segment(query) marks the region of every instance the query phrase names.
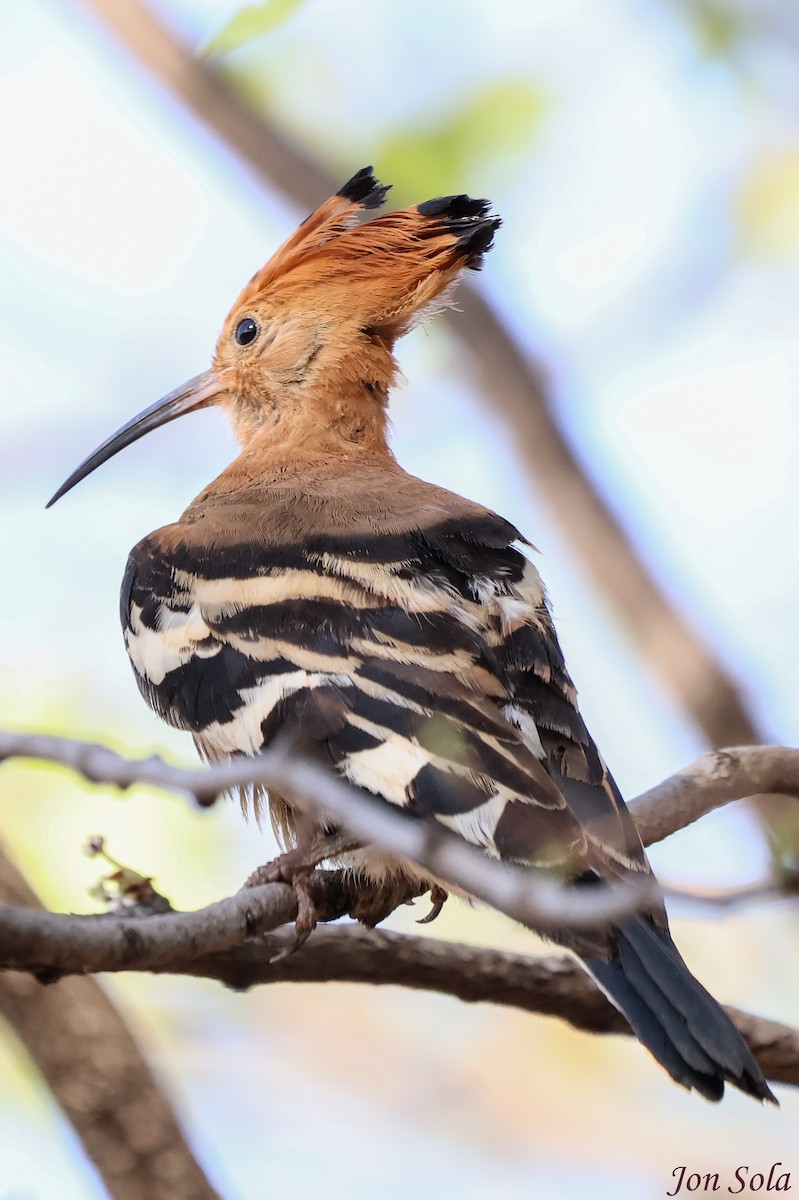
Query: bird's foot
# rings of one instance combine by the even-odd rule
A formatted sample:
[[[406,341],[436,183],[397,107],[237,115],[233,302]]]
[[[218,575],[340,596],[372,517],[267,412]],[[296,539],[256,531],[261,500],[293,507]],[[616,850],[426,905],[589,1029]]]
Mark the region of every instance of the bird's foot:
[[[269,862],[259,867],[250,875],[242,886],[242,890],[270,883],[281,882],[292,884],[295,877],[299,874],[308,874],[323,861],[359,847],[353,836],[337,831],[333,833],[320,834],[307,842],[281,854]]]
[[[318,912],[313,898],[311,881],[313,870],[295,874],[290,881],[297,904],[297,913],[294,924],[294,936],[289,944],[270,959],[270,964],[277,963],[289,957],[302,947],[318,924]]]
[[[356,902],[349,908],[348,915],[369,927],[373,928],[401,906],[412,903],[429,890],[432,903],[431,911],[418,923],[429,923],[440,913],[448,894],[437,885],[433,885],[428,889],[427,885],[414,882],[407,878],[395,877],[380,884],[365,880],[363,888],[359,890]]]
[[[313,878],[316,866],[324,860],[356,848],[357,844],[351,835],[336,832],[315,837],[306,844],[285,852],[270,862],[259,867],[245,881],[242,890],[271,883],[287,883],[293,890],[297,904],[297,914],[294,927],[295,935],[291,943],[270,961],[277,962],[287,958],[302,946],[316,927],[319,915],[313,892]]]

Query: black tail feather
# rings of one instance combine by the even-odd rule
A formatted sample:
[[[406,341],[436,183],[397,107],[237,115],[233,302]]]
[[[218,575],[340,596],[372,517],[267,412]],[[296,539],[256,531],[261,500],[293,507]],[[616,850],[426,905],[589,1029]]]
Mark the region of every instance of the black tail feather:
[[[711,1101],[721,1100],[726,1080],[753,1097],[777,1103],[744,1039],[716,1001],[691,974],[668,935],[659,934],[642,918],[631,918],[616,930],[617,954],[610,962],[587,956],[583,962],[602,989],[627,1018],[637,1037],[677,1082],[689,1089],[694,1088]]]

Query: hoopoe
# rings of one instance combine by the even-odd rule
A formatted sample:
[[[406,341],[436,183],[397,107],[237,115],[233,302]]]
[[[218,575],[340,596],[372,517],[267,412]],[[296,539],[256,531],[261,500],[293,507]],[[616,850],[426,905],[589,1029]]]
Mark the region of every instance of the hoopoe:
[[[462,269],[479,269],[500,223],[487,201],[452,195],[363,221],[364,212],[381,207],[387,191],[365,167],[307,219],[245,287],[225,322],[211,367],[134,418],[91,454],[55,494],[52,503],[120,449],[177,416],[217,403],[227,412],[243,451],[195,500],[179,520],[141,540],[130,556],[122,588],[121,614],[127,651],[144,698],[167,723],[191,732],[201,755],[209,761],[259,753],[278,734],[293,735],[354,785],[421,818],[434,818],[496,858],[558,873],[578,886],[620,880],[651,871],[635,826],[579,712],[538,571],[524,551],[530,545],[510,522],[474,502],[408,475],[395,461],[387,441],[387,395],[397,375],[394,343],[426,315],[445,304]],[[648,1049],[677,1082],[718,1101],[727,1081],[759,1099],[774,1100],[754,1057],[719,1005],[690,973],[671,940],[665,910],[658,905],[608,931],[564,938]],[[379,884],[393,877],[442,893],[411,864],[362,845],[338,856]],[[298,816],[280,797],[269,797],[271,816],[287,847],[298,841]],[[311,864],[332,856],[337,832],[320,832]]]

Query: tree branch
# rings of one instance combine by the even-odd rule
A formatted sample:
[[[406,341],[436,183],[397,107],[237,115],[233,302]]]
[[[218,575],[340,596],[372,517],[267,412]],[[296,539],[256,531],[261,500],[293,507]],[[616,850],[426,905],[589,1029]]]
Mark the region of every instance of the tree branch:
[[[296,917],[296,897],[285,884],[270,884],[246,890],[197,912],[137,916],[71,916],[0,905],[0,968],[25,970],[44,978],[106,970],[145,970],[208,977],[238,988],[269,982],[340,980],[396,984],[445,992],[469,1001],[490,1001],[560,1016],[577,1027],[596,1032],[629,1032],[624,1020],[575,965],[564,959],[534,959],[350,927],[318,930],[301,952],[280,962],[270,961],[287,947],[292,932],[281,927]],[[496,863],[443,828],[431,827],[361,793],[312,763],[289,759],[281,748],[197,771],[174,767],[155,757],[135,763],[101,746],[43,735],[0,733],[0,760],[33,756],[69,766],[89,779],[129,787],[141,781],[188,793],[206,805],[228,788],[259,783],[320,809],[363,839],[417,863],[522,922],[549,931],[603,924],[633,910],[648,893],[611,890],[609,904],[598,916],[599,900],[591,895],[589,912],[581,896],[535,879],[530,872]],[[631,807],[646,842],[658,841],[724,803],[770,787],[799,797],[799,750],[780,747],[742,747],[708,754],[634,801]],[[799,1084],[799,1033],[779,1024],[729,1010],[772,1080]],[[359,897],[358,880],[349,872],[318,872],[315,899],[323,921],[351,912]]]
[[[498,864],[435,822],[420,822],[352,787],[315,764],[290,758],[278,746],[255,758],[241,758],[208,768],[178,768],[155,756],[134,762],[100,745],[47,735],[0,732],[0,761],[17,756],[68,765],[90,781],[112,783],[124,789],[141,782],[189,794],[201,805],[211,805],[221,792],[257,784],[295,798],[298,803],[334,818],[363,841],[376,844],[396,855],[416,862],[434,878],[442,879],[540,933],[552,935],[564,929],[598,928],[653,903],[660,895],[656,883],[646,876],[606,891],[601,897],[557,885],[510,864]],[[780,747],[740,747],[708,753],[631,803],[630,809],[645,845],[651,845],[727,802],[759,792],[799,796],[799,749]],[[228,937],[224,944],[202,942],[206,949],[218,949],[273,925],[260,909],[260,890],[250,889],[247,903],[237,897],[214,906],[214,918],[202,918],[195,929],[183,915],[182,937]]]
[[[102,939],[95,940],[86,963],[75,957],[75,946],[63,938],[64,926],[70,920],[86,926],[86,919],[55,917],[49,928],[40,927],[36,948],[56,971],[137,969],[216,980],[239,991],[262,984],[343,982],[398,986],[450,995],[471,1003],[493,1003],[560,1018],[579,1030],[596,1034],[631,1034],[628,1024],[578,965],[565,957],[551,956],[535,958],[356,926],[319,927],[300,952],[273,962],[289,946],[294,934],[285,927],[223,950],[163,962],[163,955],[146,953],[147,942],[138,943],[137,953],[132,955],[133,938],[124,959],[102,961]],[[799,1030],[728,1007],[726,1011],[744,1035],[770,1081],[799,1085]],[[144,926],[164,922],[166,918],[102,918],[96,921],[106,934],[113,925]],[[288,891],[280,885],[267,885],[263,892]],[[294,916],[290,902],[285,911]]]
[[[165,1093],[160,1089],[121,1015],[95,981],[89,978],[64,979],[56,988],[42,988],[32,975],[10,971],[0,974],[0,1012],[23,1043],[76,1132],[114,1200],[145,1200],[168,1195],[173,1200],[220,1200],[192,1154]],[[7,909],[34,922],[48,919],[38,899],[19,871],[0,850],[0,899],[7,905],[26,906]]]
[[[220,954],[295,920],[298,904],[293,890],[284,883],[272,883],[240,891],[237,895],[192,912],[147,913],[138,908],[98,914],[58,914],[0,902],[0,969],[29,970],[47,982],[63,974],[92,974],[103,971],[143,970],[158,973],[180,973],[187,965],[207,956]],[[312,891],[318,920],[331,922],[349,914],[363,897],[356,875],[348,871],[319,871],[314,877]]]
[[[132,761],[104,746],[68,738],[24,732],[0,731],[0,762],[12,758],[25,758],[56,763],[73,769],[91,782],[110,783],[124,789],[139,783],[161,786],[191,796],[202,806],[213,804],[219,795],[228,790],[256,783],[288,790],[311,802],[316,787],[322,787],[330,812],[365,837],[380,840],[385,811],[394,830],[393,816],[403,816],[383,806],[363,803],[363,795],[312,764],[289,760],[283,751],[268,751],[259,757],[239,759],[209,768],[179,768],[156,756]],[[778,794],[799,800],[799,748],[774,746],[741,746],[711,751],[628,803],[645,847],[657,843],[722,805],[758,794]],[[356,830],[346,818],[352,806],[363,812],[367,826]],[[398,853],[405,852],[405,842],[393,846]],[[402,825],[418,828],[419,822],[402,821]]]
[[[799,799],[799,749],[773,746],[740,746],[710,752],[632,801],[629,806],[644,844],[648,846],[693,823],[702,816],[732,801],[762,794],[776,794]]]
[[[394,985],[451,995],[470,1003],[488,1002],[561,1018],[577,1029],[595,1034],[631,1034],[628,1024],[577,963],[563,956],[530,957],[386,931],[349,926],[318,929],[300,953],[270,965],[268,960],[285,947],[291,935],[283,929],[225,954],[200,958],[186,969],[187,974],[213,978],[236,988],[269,983],[342,981],[378,985]],[[726,1011],[743,1034],[770,1080],[799,1085],[799,1030],[726,1006]]]
[[[31,756],[70,766],[91,781],[102,781],[126,788],[137,782],[146,782],[193,795],[199,803],[208,805],[222,792],[257,784],[296,801],[300,806],[333,819],[358,838],[417,864],[428,874],[475,897],[539,933],[553,935],[564,930],[589,930],[603,927],[658,901],[661,895],[656,881],[646,874],[595,893],[594,889],[566,887],[514,864],[498,863],[434,820],[418,820],[348,784],[328,770],[300,758],[291,758],[277,745],[254,757],[242,757],[207,768],[189,769],[174,767],[155,756],[135,763],[102,746],[46,735],[0,733],[0,759]]]

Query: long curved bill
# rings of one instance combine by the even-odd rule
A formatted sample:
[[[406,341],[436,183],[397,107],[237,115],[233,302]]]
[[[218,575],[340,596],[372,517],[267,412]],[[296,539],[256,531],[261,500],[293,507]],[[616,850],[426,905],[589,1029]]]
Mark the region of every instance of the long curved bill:
[[[47,503],[47,509],[101,465],[120,451],[153,430],[185,414],[211,404],[221,396],[226,390],[219,376],[211,369],[191,379],[153,404],[124,425],[89,455],[61,486]]]

